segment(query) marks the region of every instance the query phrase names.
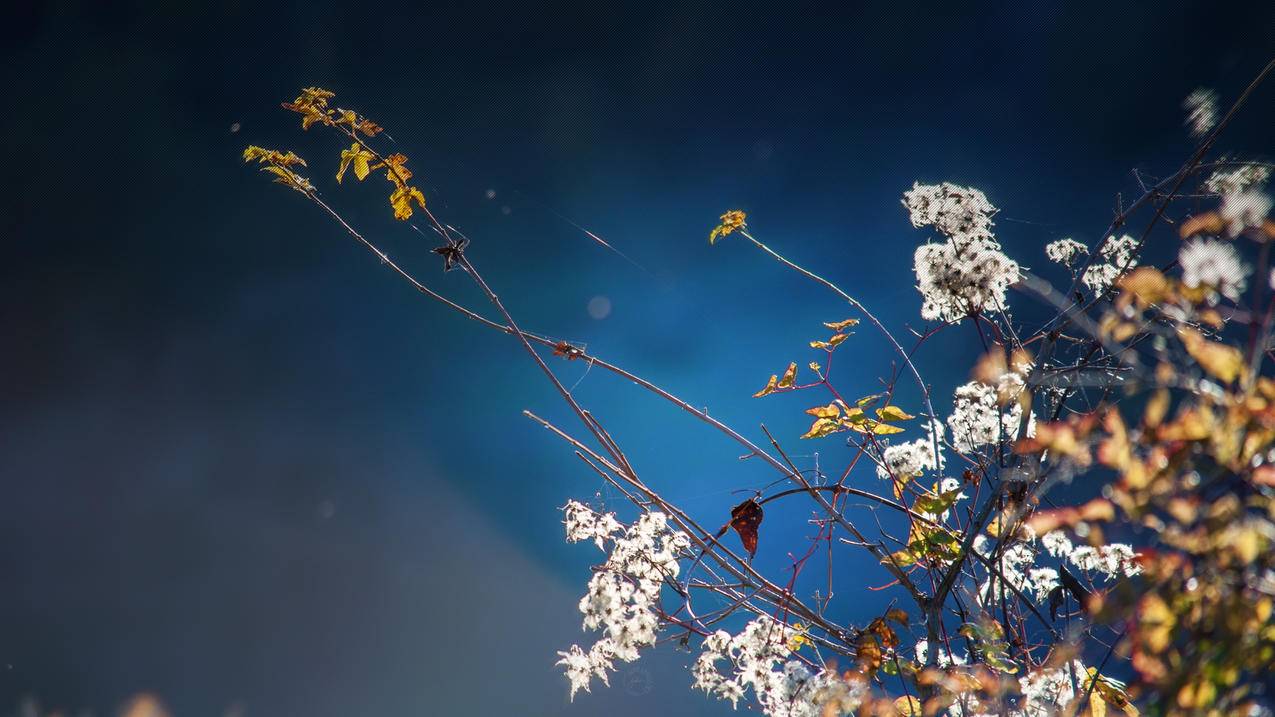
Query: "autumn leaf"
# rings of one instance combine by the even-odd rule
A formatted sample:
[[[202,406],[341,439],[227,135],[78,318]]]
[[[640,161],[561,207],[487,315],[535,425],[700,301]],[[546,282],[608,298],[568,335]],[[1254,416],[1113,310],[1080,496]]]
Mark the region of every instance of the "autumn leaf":
[[[897,717],[921,717],[923,714],[921,702],[916,696],[901,696],[895,700],[893,704]]]
[[[407,180],[413,176],[412,172],[405,167],[408,158],[404,155],[400,153],[394,153],[385,158],[385,162],[372,167],[374,169],[384,167],[387,169],[386,179],[398,186],[404,186]]]
[[[783,389],[792,388],[795,382],[795,378],[797,370],[797,364],[794,362],[789,364],[782,377],[773,374],[765,387],[753,395],[754,398],[760,398],[771,394]]]
[[[888,405],[876,410],[877,417],[884,421],[898,421],[909,420],[916,417],[895,406]]]
[[[835,348],[850,336],[846,333],[837,333],[832,336],[826,341],[810,341],[811,348],[830,350]]]
[[[376,157],[373,153],[365,149],[356,141],[349,149],[341,151],[341,159],[336,178],[339,184],[345,172],[352,167],[355,175],[360,181],[364,180],[371,172],[369,163]]]
[[[1235,381],[1243,367],[1243,357],[1239,350],[1231,346],[1206,340],[1198,331],[1187,328],[1181,328],[1178,333],[1187,351],[1206,372],[1227,383]]]
[[[425,198],[419,189],[406,185],[398,186],[390,197],[390,202],[394,210],[395,219],[406,220],[413,216],[412,202],[414,201],[423,209],[425,205]]]
[[[818,406],[806,409],[805,413],[819,418],[837,418],[841,411],[839,405],[835,401],[825,406]]]
[[[302,90],[300,95],[291,103],[282,103],[282,106],[286,109],[302,114],[302,123],[303,129],[308,130],[314,123],[335,124],[331,117],[333,111],[328,108],[328,100],[335,96],[332,92],[319,88],[311,87]]]
[[[844,332],[844,329],[857,325],[860,320],[851,318],[836,322],[824,322],[823,325],[828,328],[836,332],[840,333]]]
[[[801,439],[809,439],[820,438],[845,430],[845,426],[836,420],[827,418],[820,418],[813,422],[808,432],[800,436]]]
[[[793,625],[795,632],[788,638],[787,645],[788,649],[793,652],[797,652],[805,644],[813,644],[806,631],[806,626],[801,623],[797,623]]]
[[[749,554],[750,559],[755,556],[758,545],[758,530],[763,518],[763,511],[761,505],[754,499],[749,499],[731,509],[730,526],[737,532],[745,549]]]
[[[743,211],[737,210],[732,210],[727,212],[720,217],[721,223],[713,229],[709,236],[709,240],[710,244],[714,244],[718,238],[726,236],[746,226],[746,215]]]

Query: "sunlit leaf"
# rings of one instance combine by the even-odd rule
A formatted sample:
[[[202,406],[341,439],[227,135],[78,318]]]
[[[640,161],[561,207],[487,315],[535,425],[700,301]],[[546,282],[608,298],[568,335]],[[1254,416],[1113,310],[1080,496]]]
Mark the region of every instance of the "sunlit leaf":
[[[896,406],[889,405],[876,410],[877,417],[884,421],[898,421],[909,420],[916,417],[907,413]]]
[[[395,219],[408,220],[413,214],[412,202],[416,202],[421,209],[425,208],[425,198],[419,189],[405,185],[398,186],[390,197],[390,202],[394,210]]]
[[[710,244],[714,244],[717,239],[728,235],[746,226],[746,215],[743,211],[737,210],[732,210],[727,212],[720,217],[721,223],[710,232],[709,239]]]
[[[335,179],[340,183],[345,172],[352,167],[355,175],[362,182],[370,173],[370,162],[375,159],[375,155],[364,148],[356,141],[350,148],[341,152],[340,165]]]
[[[778,382],[777,387],[782,389],[787,388],[791,388],[794,384],[797,371],[797,364],[794,362],[789,364],[789,365],[785,372]]]
[[[836,332],[843,332],[846,328],[854,326],[858,324],[860,320],[851,318],[836,322],[824,322],[824,326]]]
[[[1242,353],[1235,347],[1207,340],[1197,331],[1183,327],[1178,332],[1187,351],[1207,373],[1227,383],[1234,381],[1239,375],[1244,366]]]

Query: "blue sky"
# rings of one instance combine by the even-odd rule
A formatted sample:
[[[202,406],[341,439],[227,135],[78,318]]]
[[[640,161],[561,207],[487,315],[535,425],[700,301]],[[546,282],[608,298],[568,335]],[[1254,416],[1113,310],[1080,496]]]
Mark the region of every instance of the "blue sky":
[[[910,226],[898,198],[915,180],[976,185],[999,207],[998,236],[1016,260],[1046,272],[1042,244],[1067,235],[1090,241],[1108,224],[1117,195],[1137,192],[1133,169],[1164,176],[1191,151],[1179,104],[1198,85],[1233,98],[1271,54],[1272,11],[1255,3],[1160,3],[1153,15],[1135,5],[866,3],[827,8],[594,7],[450,8],[310,3],[267,7],[229,2],[180,11],[66,2],[19,9],[6,53],[14,108],[3,120],[20,161],[6,180],[0,312],[9,341],[0,358],[0,472],[8,489],[0,507],[0,562],[9,583],[0,613],[0,711],[34,695],[47,705],[107,713],[129,693],[153,689],[180,714],[262,714],[570,714],[725,713],[688,689],[687,655],[666,649],[569,708],[553,652],[581,639],[575,608],[596,549],[562,543],[557,506],[602,488],[564,445],[520,415],[527,408],[574,430],[571,416],[514,342],[449,313],[396,281],[312,208],[238,163],[245,143],[294,148],[310,160],[323,194],[436,289],[478,308],[483,299],[459,272],[443,275],[430,242],[390,220],[379,187],[334,185],[336,139],[300,130],[278,102],[319,84],[390,129],[395,149],[408,154],[435,211],[474,239],[469,254],[525,328],[582,343],[760,440],[763,422],[803,460],[837,466],[847,450],[835,440],[798,445],[807,397],[750,398],[772,372],[817,358],[802,347],[848,311],[831,296],[733,239],[709,247],[705,235],[725,209],[744,208],[758,237],[848,288],[896,329],[921,328],[909,257],[926,235]],[[725,522],[732,504],[773,477],[700,422],[600,371],[554,362],[580,399],[606,422],[644,478],[711,525]],[[939,334],[918,361],[940,397],[964,379],[978,337],[964,325]],[[865,327],[839,354],[838,384],[851,394],[873,393],[890,367],[887,348]],[[768,512],[757,561],[777,572],[809,529],[798,506]],[[1271,155],[1269,86],[1223,142],[1236,153]],[[844,595],[887,578],[872,562],[850,555],[835,570]],[[859,622],[884,604],[885,596],[843,602],[840,621]],[[595,232],[644,267],[639,269],[589,240],[571,221]],[[613,309],[599,320],[586,307],[600,295]]]

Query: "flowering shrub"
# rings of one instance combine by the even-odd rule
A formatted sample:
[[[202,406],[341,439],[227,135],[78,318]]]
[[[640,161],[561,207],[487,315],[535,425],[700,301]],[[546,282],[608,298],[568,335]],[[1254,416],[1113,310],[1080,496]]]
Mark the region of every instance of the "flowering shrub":
[[[570,499],[561,511],[568,542],[590,542],[603,553],[578,605],[592,645],[572,645],[558,653],[572,700],[666,637],[695,652],[688,683],[709,696],[775,716],[1141,714],[1272,714],[1265,686],[1275,662],[1275,379],[1270,375],[1275,279],[1269,256],[1275,233],[1266,188],[1271,165],[1207,156],[1247,92],[1220,120],[1214,93],[1198,90],[1187,99],[1188,125],[1202,142],[1186,164],[1119,213],[1094,246],[1070,237],[1040,244],[1043,257],[1069,271],[1071,286],[1058,289],[1006,253],[994,235],[996,208],[982,190],[950,184],[915,184],[901,195],[911,224],[940,236],[918,240],[914,263],[921,318],[934,323],[909,347],[859,299],[757,239],[743,210],[728,210],[707,238],[728,247],[744,244],[836,294],[852,317],[829,322],[809,344],[818,361],[792,362],[754,395],[800,392],[810,397],[810,429],[798,439],[845,445],[844,472],[800,468],[768,430],[765,448],[692,404],[578,346],[523,331],[467,256],[468,239],[433,216],[400,154],[384,155],[373,145],[381,127],[357,112],[331,106],[334,94],[312,87],[284,107],[301,114],[303,128],[322,127],[345,136],[335,179],[385,170],[394,217],[405,221],[420,211],[440,237],[444,270],[460,269],[483,291],[501,318],[492,320],[439,294],[388,257],[326,202],[294,153],[251,147],[243,155],[325,211],[342,229],[420,292],[518,341],[580,420],[581,437],[528,412],[633,504],[625,518]],[[629,380],[704,422],[774,470],[779,481],[711,515],[691,516],[643,479],[597,416],[579,403],[548,365],[554,359],[581,361]],[[851,625],[830,595],[798,595],[795,574],[827,555],[827,571],[844,551],[868,551],[895,601],[881,614]],[[787,584],[753,567],[769,503],[808,500],[814,529],[806,549],[793,552]],[[901,366],[880,392],[856,399],[833,379],[833,356],[864,321]],[[933,390],[915,360],[928,335],[965,327],[978,333],[984,352],[970,357],[971,379],[946,394]],[[1032,328],[1013,320],[1011,290],[1055,309],[1051,318]],[[1161,268],[1142,254],[1150,239],[1179,242],[1175,261]],[[865,503],[898,519],[867,533],[850,518]],[[1050,491],[1080,478],[1087,497],[1077,505],[1059,505]]]

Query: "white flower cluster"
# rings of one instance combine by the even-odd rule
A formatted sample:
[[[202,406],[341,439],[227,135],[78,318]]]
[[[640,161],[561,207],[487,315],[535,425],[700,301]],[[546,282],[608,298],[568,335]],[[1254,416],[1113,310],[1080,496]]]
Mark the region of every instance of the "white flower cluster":
[[[884,480],[897,478],[905,481],[921,474],[927,470],[937,470],[943,468],[944,462],[941,447],[945,431],[942,423],[934,420],[921,438],[887,446],[882,452],[882,461],[876,467],[877,475]],[[936,454],[935,448],[936,442],[940,447]]]
[[[1227,226],[1228,233],[1233,237],[1250,228],[1260,228],[1272,209],[1272,200],[1267,194],[1255,189],[1250,189],[1245,191],[1224,195],[1218,212]]]
[[[946,668],[953,665],[966,665],[969,659],[964,655],[948,651],[944,645],[940,644],[939,651],[936,655],[935,660],[937,666],[941,668]],[[914,653],[916,661],[923,665],[927,663],[929,652],[929,644],[927,639],[921,639],[915,644]]]
[[[826,714],[846,714],[858,707],[865,688],[861,683],[847,681],[831,670],[814,673],[800,661],[793,659],[787,643],[796,633],[794,629],[768,617],[757,617],[735,636],[721,629],[704,640],[702,651],[692,668],[694,686],[737,706],[750,686],[762,711],[767,717],[819,717]],[[731,668],[728,675],[719,671],[718,662],[728,661]]]
[[[921,313],[926,320],[957,322],[974,311],[1005,308],[1005,290],[1018,279],[1019,266],[1001,251],[991,232],[992,216],[996,210],[981,191],[950,184],[928,185],[917,183],[903,195],[903,203],[908,208],[912,224],[917,227],[933,226],[948,239],[942,244],[928,243],[917,248],[914,257],[914,268],[923,301]]]
[[[1245,287],[1249,269],[1240,259],[1233,245],[1229,242],[1213,239],[1192,239],[1182,246],[1178,259],[1182,272],[1182,283],[1188,287],[1194,288],[1205,286],[1231,300],[1238,300]]]
[[[1014,400],[1002,411],[998,396],[1016,396],[1015,388],[1021,390],[1022,375],[1011,371],[1001,378],[1000,385],[993,387],[974,380],[959,387],[955,390],[953,411],[946,422],[952,434],[952,445],[963,454],[973,452],[982,446],[996,444],[1003,438],[1016,440],[1022,417],[1022,407]],[[1028,418],[1027,436],[1035,435],[1035,417],[1032,413]]]
[[[1014,589],[1043,602],[1052,590],[1060,585],[1059,574],[1054,568],[1037,567],[1037,559],[1044,554],[1069,562],[1076,568],[1087,573],[1095,573],[1107,579],[1136,576],[1143,569],[1135,563],[1136,554],[1130,545],[1122,543],[1105,544],[1097,548],[1087,545],[1075,546],[1063,531],[1055,530],[1041,536],[1038,542],[1033,535],[1027,540],[1015,543],[1002,550],[996,564],[1006,583]],[[1000,599],[999,578],[991,574],[979,587],[976,598],[980,603],[990,597],[994,603]],[[991,541],[981,534],[974,542],[973,550],[986,557],[991,557]]]
[[[1214,91],[1204,88],[1198,88],[1189,94],[1183,102],[1183,107],[1187,112],[1186,124],[1190,129],[1192,135],[1198,138],[1202,138],[1213,128],[1217,120],[1217,96]]]
[[[593,540],[599,549],[604,549],[604,541],[623,529],[623,525],[617,520],[614,513],[599,514],[584,504],[571,499],[563,508],[567,537],[567,541],[573,543],[585,540]]]
[[[909,211],[912,224],[917,228],[933,226],[944,235],[962,244],[993,239],[991,217],[997,210],[987,199],[983,192],[973,188],[965,188],[949,183],[937,185],[923,185],[917,182],[912,189],[904,193],[902,201]]]
[[[1071,267],[1080,255],[1088,252],[1087,245],[1070,238],[1063,238],[1050,243],[1045,246],[1045,251],[1049,260]]]
[[[1005,582],[1015,590],[1034,597],[1038,601],[1044,601],[1050,592],[1059,585],[1059,576],[1055,569],[1036,567],[1037,552],[1029,542],[1018,542],[1002,550],[996,561],[997,570],[1004,576]],[[975,598],[979,603],[996,604],[1000,600],[1002,588],[999,584],[999,578],[994,575],[989,575],[988,579],[979,586]],[[991,545],[989,539],[979,535],[974,544],[974,550],[985,557],[991,557]]]
[[[613,660],[632,662],[639,658],[638,648],[654,644],[659,623],[655,608],[664,578],[675,578],[679,572],[678,555],[691,545],[687,535],[669,528],[666,515],[658,512],[647,513],[631,526],[625,527],[610,513],[602,515],[575,500],[563,508],[568,541],[593,540],[603,550],[607,540],[612,543],[608,561],[593,574],[588,591],[579,603],[584,629],[603,630],[605,634],[586,652],[578,644],[559,654],[562,658],[557,664],[563,666],[571,686],[571,698],[580,688],[589,691],[591,679],[597,677],[609,685],[607,672],[614,669]]]
[[[1127,234],[1120,237],[1109,236],[1099,249],[1099,257],[1102,261],[1091,265],[1082,277],[1082,282],[1097,294],[1105,293],[1121,274],[1128,271],[1137,265],[1137,260],[1132,256],[1138,244],[1137,240]]]
[[[1070,665],[1056,668],[1042,668],[1031,672],[1018,679],[1021,695],[1020,711],[1012,713],[1024,717],[1052,717],[1063,712],[1064,708],[1076,698],[1075,686],[1083,685],[1087,675],[1084,664],[1074,659]]]
[[[1253,164],[1246,164],[1230,169],[1218,169],[1206,180],[1205,187],[1208,192],[1222,196],[1240,193],[1250,188],[1256,188],[1265,183],[1270,176],[1271,170],[1269,166]]]

